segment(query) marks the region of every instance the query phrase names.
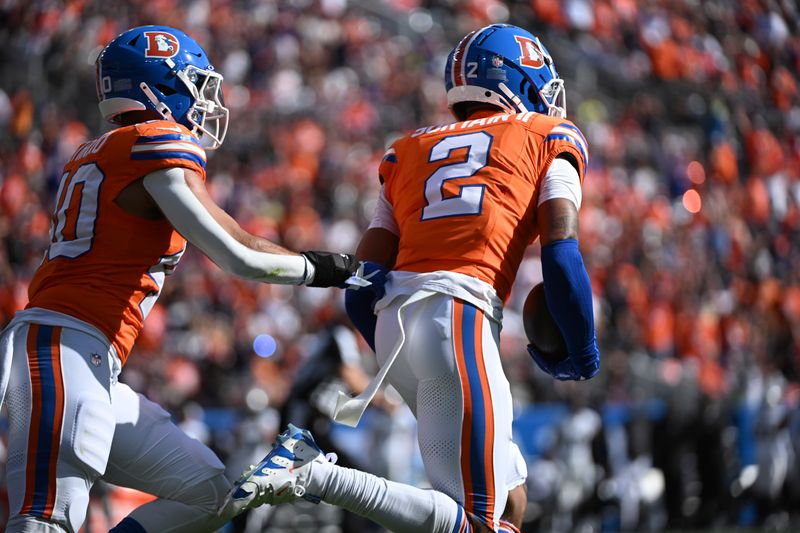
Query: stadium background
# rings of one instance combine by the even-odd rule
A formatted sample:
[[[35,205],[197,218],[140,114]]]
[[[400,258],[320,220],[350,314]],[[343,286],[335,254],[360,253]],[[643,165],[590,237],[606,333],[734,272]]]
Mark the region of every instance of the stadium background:
[[[531,30],[546,43],[566,84],[569,115],[588,136],[591,158],[581,213],[581,244],[593,284],[603,360],[602,374],[587,384],[555,383],[536,370],[526,354],[517,311],[528,289],[540,278],[537,249],[530,249],[506,314],[502,354],[516,401],[515,427],[530,464],[528,531],[594,531],[732,528],[784,531],[800,530],[800,425],[798,376],[800,349],[800,105],[797,88],[800,59],[799,9],[793,0],[534,0],[502,3],[495,0],[296,0],[292,1],[220,0],[125,2],[3,0],[0,11],[0,326],[26,303],[26,287],[47,243],[49,214],[62,165],[79,143],[107,129],[96,108],[93,60],[102,45],[127,28],[149,22],[180,27],[199,40],[223,75],[232,124],[224,146],[209,160],[208,185],[215,199],[247,229],[296,249],[351,250],[369,219],[378,189],[376,169],[385,147],[406,129],[451,121],[445,106],[442,73],[447,53],[464,33],[488,23],[508,21]],[[375,370],[371,353],[363,343],[340,359],[321,349],[341,315],[341,292],[266,286],[232,279],[190,247],[151,315],[121,379],[169,409],[185,429],[215,449],[234,475],[267,449],[289,408],[295,379],[313,381],[308,403],[324,404],[339,380],[354,384]],[[401,481],[424,483],[409,412],[388,392],[358,430],[326,429],[321,416],[313,427],[359,466]],[[229,530],[320,531],[376,530],[326,506],[300,505],[241,518]],[[99,485],[87,529],[98,532],[140,500],[140,494]],[[326,370],[309,378],[308,361],[327,360]]]

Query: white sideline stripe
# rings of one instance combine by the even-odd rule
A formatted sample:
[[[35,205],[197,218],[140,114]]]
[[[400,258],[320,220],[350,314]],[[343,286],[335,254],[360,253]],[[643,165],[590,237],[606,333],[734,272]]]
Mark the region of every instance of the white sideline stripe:
[[[472,43],[481,32],[480,30],[477,30],[467,43],[463,50],[461,62],[461,77],[464,83],[464,85],[468,85],[466,75],[466,59],[468,55],[469,49]]]
[[[572,139],[574,139],[575,143],[583,149],[584,153],[588,153],[587,147],[583,141],[573,130],[561,126],[557,126],[552,129],[550,133],[561,134],[568,135]]]
[[[132,152],[172,151],[187,151],[206,159],[205,151],[201,148],[189,142],[171,142],[169,143],[160,143],[136,145],[132,146]]]

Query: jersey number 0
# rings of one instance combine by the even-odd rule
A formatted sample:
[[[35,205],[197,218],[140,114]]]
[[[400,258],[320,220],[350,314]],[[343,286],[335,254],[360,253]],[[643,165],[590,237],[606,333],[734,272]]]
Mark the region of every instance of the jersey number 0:
[[[447,136],[434,145],[430,152],[429,163],[448,159],[453,150],[467,147],[467,154],[464,161],[442,165],[426,179],[424,192],[427,205],[422,210],[421,221],[457,216],[476,216],[481,214],[485,185],[478,184],[462,185],[457,196],[445,197],[443,189],[446,181],[470,177],[487,165],[489,151],[493,140],[492,136],[484,132],[471,133]]]
[[[62,177],[57,195],[57,203],[52,223],[51,243],[48,252],[48,259],[53,259],[58,257],[75,258],[89,251],[92,245],[98,208],[99,192],[104,175],[97,165],[90,163],[81,166],[71,173],[65,173]]]

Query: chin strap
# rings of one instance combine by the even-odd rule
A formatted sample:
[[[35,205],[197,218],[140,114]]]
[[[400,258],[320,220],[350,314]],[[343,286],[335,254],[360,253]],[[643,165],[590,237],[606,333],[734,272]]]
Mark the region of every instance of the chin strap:
[[[528,110],[519,97],[519,96],[509,89],[505,83],[499,82],[498,86],[508,99],[510,99],[517,108],[516,111],[520,113],[524,113],[528,112]]]
[[[158,99],[153,92],[145,82],[140,83],[140,88],[154,106],[157,112],[162,115],[165,119],[176,122],[168,106],[164,103],[158,100]]]

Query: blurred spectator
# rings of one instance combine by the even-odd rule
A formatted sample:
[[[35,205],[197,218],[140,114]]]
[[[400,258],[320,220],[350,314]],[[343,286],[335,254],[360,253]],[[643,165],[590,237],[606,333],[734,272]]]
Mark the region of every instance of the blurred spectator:
[[[509,21],[529,29],[546,43],[566,81],[569,115],[587,135],[592,156],[581,213],[581,241],[593,281],[604,364],[601,376],[578,387],[564,387],[536,374],[511,323],[503,355],[519,406],[518,425],[530,429],[529,439],[556,431],[548,446],[527,446],[532,475],[530,522],[561,531],[580,526],[585,531],[740,525],[788,530],[800,528],[800,476],[798,472],[800,340],[800,10],[791,0],[617,0],[551,1],[283,0],[162,0],[147,3],[70,0],[31,3],[12,0],[0,4],[0,320],[3,325],[26,301],[27,285],[48,239],[49,215],[63,164],[77,145],[105,128],[95,106],[93,61],[101,46],[127,27],[148,23],[176,25],[204,42],[225,76],[232,126],[223,148],[208,162],[209,190],[247,230],[306,248],[350,249],[370,217],[378,186],[375,169],[387,143],[414,124],[450,122],[441,78],[446,54],[458,36],[487,23]],[[323,335],[317,313],[336,304],[341,294],[253,284],[224,277],[212,263],[190,250],[180,265],[183,275],[169,282],[121,378],[166,407],[222,455],[239,464],[243,448],[260,455],[278,427],[275,410],[291,409],[292,384],[308,354],[308,335]],[[511,316],[538,274],[534,246],[511,301]],[[542,401],[581,407],[562,421],[542,415]],[[339,523],[341,515],[322,513],[314,524]],[[257,336],[267,334],[269,351],[253,346]],[[545,424],[526,427],[537,408]],[[595,465],[574,477],[577,462]]]

